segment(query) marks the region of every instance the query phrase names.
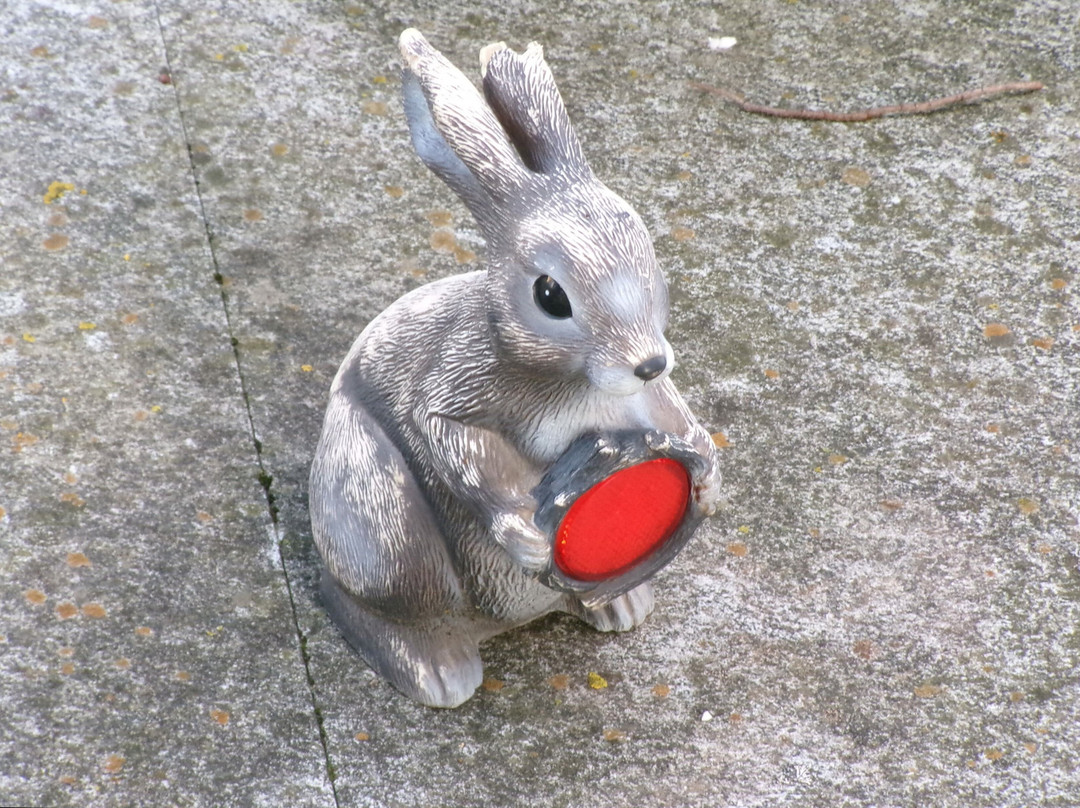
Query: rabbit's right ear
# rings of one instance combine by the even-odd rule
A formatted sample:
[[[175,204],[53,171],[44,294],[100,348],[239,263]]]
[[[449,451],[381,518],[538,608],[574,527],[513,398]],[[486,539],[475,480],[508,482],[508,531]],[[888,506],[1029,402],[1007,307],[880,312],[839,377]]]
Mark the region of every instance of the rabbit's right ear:
[[[425,164],[455,191],[486,231],[496,232],[502,204],[519,196],[530,175],[492,110],[470,81],[415,29],[407,29],[399,37],[399,48],[405,64],[403,71],[404,105],[414,147]]]

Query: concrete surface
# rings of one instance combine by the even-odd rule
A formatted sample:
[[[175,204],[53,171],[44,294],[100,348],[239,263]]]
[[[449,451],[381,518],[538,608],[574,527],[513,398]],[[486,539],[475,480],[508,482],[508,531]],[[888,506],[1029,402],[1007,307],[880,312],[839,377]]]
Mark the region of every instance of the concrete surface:
[[[1080,367],[1080,109],[1080,8],[1071,0],[1032,2],[509,3],[500,8],[463,3],[78,3],[7,1],[0,22],[0,805],[1073,806],[1080,804]],[[332,374],[357,333],[385,304],[424,281],[478,266],[484,249],[464,210],[411,153],[398,95],[395,36],[412,24],[470,72],[484,43],[542,41],[594,169],[646,218],[672,287],[676,380],[704,422],[727,436],[725,506],[658,581],[658,611],[631,635],[599,635],[568,618],[548,619],[485,645],[488,684],[462,709],[439,713],[405,701],[350,652],[319,606],[306,508],[306,475]],[[686,86],[691,79],[731,87],[759,102],[844,109],[916,101],[1005,80],[1044,80],[1047,90],[934,114],[850,125],[755,118]],[[738,39],[729,51],[707,47],[721,35]]]

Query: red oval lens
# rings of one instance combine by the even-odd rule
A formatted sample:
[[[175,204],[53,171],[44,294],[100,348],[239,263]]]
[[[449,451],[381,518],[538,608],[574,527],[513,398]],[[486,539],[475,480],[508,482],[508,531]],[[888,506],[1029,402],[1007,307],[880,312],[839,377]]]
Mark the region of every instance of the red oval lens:
[[[625,572],[666,542],[682,522],[689,502],[691,485],[688,473],[681,463],[667,457],[643,462],[619,471],[599,482],[579,497],[566,513],[557,531],[554,553],[555,563],[564,574],[577,580],[596,581],[607,579]]]

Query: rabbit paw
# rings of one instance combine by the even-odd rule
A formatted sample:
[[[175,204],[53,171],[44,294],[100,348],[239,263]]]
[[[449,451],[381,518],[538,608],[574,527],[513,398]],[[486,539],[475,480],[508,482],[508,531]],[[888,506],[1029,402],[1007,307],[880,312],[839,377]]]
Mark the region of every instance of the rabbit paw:
[[[641,624],[653,610],[654,606],[653,584],[647,581],[604,605],[593,609],[583,608],[579,616],[597,630],[609,632],[614,631],[619,632],[629,630]]]
[[[456,646],[449,645],[437,649],[428,657],[416,660],[408,673],[412,678],[395,682],[399,688],[418,701],[431,707],[450,708],[457,707],[471,697],[483,680],[483,669],[481,660],[475,646],[469,645]]]
[[[718,465],[714,462],[710,466],[707,472],[699,478],[694,479],[694,499],[699,509],[708,517],[716,511],[721,492],[721,475]]]
[[[506,551],[517,565],[531,572],[537,572],[546,567],[551,559],[551,548],[548,536],[535,526],[531,519],[517,513],[505,513],[497,516],[493,522],[492,531],[496,540]]]

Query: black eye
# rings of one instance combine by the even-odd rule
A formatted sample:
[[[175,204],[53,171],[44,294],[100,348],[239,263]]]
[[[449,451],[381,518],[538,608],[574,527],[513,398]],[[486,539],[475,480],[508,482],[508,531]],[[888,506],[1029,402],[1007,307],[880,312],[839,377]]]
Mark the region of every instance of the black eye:
[[[537,305],[550,316],[560,319],[565,319],[572,316],[572,311],[570,303],[564,290],[553,278],[547,275],[540,275],[534,283],[534,292]]]

